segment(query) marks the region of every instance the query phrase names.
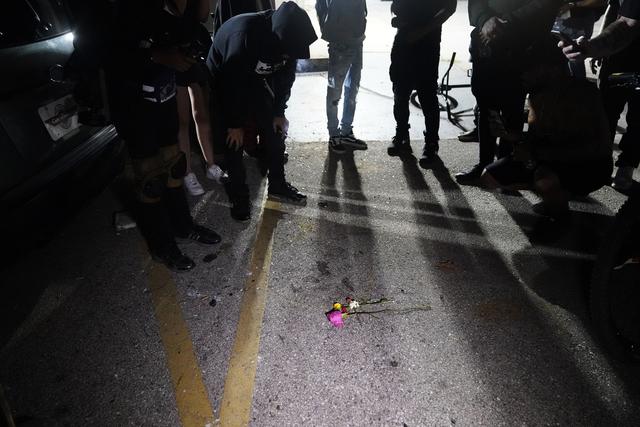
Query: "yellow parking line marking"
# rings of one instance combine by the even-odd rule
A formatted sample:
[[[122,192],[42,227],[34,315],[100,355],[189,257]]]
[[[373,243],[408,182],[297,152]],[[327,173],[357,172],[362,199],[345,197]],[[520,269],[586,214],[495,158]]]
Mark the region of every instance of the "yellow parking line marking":
[[[160,264],[150,263],[149,282],[153,304],[175,393],[178,411],[182,426],[187,427],[198,427],[211,426],[214,419],[211,405],[194,352],[192,341],[178,301],[176,286],[169,270]]]
[[[220,410],[220,426],[247,426],[250,421],[254,385],[261,330],[266,299],[271,260],[274,232],[278,222],[282,215],[280,203],[267,201],[259,225],[250,263],[251,273],[246,282],[240,312],[235,341],[229,363]]]

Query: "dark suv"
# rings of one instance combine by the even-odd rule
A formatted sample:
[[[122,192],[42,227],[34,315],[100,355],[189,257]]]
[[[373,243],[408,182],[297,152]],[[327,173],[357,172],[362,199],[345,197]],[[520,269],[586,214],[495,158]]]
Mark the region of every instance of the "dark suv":
[[[68,215],[70,208],[102,188],[123,166],[122,145],[113,126],[86,126],[78,121],[78,106],[73,95],[74,83],[55,78],[72,54],[74,34],[71,30],[70,15],[63,0],[3,0],[0,13],[0,235],[3,240],[12,235],[22,241],[33,231],[36,235],[39,229]]]

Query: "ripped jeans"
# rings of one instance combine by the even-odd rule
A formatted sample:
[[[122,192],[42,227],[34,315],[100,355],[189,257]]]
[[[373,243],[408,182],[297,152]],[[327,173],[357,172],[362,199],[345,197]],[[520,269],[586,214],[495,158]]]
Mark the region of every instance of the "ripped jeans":
[[[330,43],[329,48],[328,81],[326,101],[326,107],[329,137],[351,134],[355,111],[357,94],[359,89],[362,65],[362,55],[363,47],[361,42],[356,44]],[[338,105],[342,95],[344,85],[344,98],[342,116],[341,120],[338,119]]]

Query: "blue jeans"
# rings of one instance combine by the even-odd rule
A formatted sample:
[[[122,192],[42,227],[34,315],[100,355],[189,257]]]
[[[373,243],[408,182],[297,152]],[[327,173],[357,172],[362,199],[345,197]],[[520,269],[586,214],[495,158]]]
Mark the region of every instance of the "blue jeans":
[[[363,48],[362,43],[355,44],[329,43],[328,83],[326,101],[326,106],[329,136],[334,136],[351,134],[356,104],[356,99],[360,84],[362,64],[362,54]],[[344,99],[342,117],[339,123],[338,114],[338,105],[342,95],[344,85]]]

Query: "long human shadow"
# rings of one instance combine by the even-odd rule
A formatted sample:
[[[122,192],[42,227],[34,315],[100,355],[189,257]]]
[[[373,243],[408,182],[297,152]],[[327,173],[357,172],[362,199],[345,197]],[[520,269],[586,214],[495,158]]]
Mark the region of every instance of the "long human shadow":
[[[321,183],[318,225],[318,236],[335,236],[339,238],[328,241],[323,238],[318,249],[319,257],[316,261],[318,273],[326,278],[331,275],[334,296],[350,296],[364,298],[372,298],[384,296],[385,290],[382,283],[374,233],[369,221],[370,214],[366,196],[363,190],[361,178],[352,152],[349,151],[339,156],[329,152],[325,159]],[[328,215],[343,215],[343,217],[356,216],[360,219],[357,226],[348,224],[348,219],[342,222],[328,219]],[[341,166],[343,189],[336,186],[339,162]],[[348,200],[343,198],[344,193],[350,194]],[[338,260],[342,265],[332,266]]]
[[[490,387],[489,389],[498,399],[501,391],[508,389],[512,400],[526,402],[526,414],[516,404],[505,409],[509,420],[529,419],[533,423],[543,423],[542,418],[535,421],[537,414],[552,414],[559,418],[564,414],[577,423],[607,423],[619,416],[611,410],[588,381],[584,373],[577,368],[571,350],[561,341],[552,324],[533,304],[502,256],[488,238],[480,245],[470,245],[463,241],[451,241],[445,238],[419,238],[418,244],[424,257],[429,260],[448,260],[455,268],[449,280],[445,274],[433,274],[441,281],[434,283],[447,308],[452,312],[457,334],[463,334],[470,354],[477,365],[476,370]],[[444,165],[439,161],[430,169],[444,190],[446,202],[440,209],[450,213],[461,210],[467,214],[474,211]],[[425,196],[433,194],[414,157],[403,158],[403,171],[417,211],[423,207]],[[460,222],[453,214],[449,221],[449,229],[484,234],[478,223]],[[422,216],[415,216],[416,223],[421,224]],[[575,396],[580,396],[580,402],[576,403]]]

